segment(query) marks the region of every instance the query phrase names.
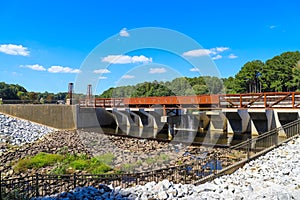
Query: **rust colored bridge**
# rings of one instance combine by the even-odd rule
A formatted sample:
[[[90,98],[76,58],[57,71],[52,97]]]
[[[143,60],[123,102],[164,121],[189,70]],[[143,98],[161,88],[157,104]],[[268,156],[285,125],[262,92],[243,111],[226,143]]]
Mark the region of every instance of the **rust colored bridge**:
[[[178,96],[156,97],[145,97],[123,98],[104,98],[86,99],[81,101],[80,104],[82,106],[92,107],[113,108],[125,107],[134,108],[148,108],[153,106],[160,105],[165,108],[178,109],[184,108],[193,109],[211,109],[234,108],[242,109],[243,108],[258,108],[265,109],[282,108],[295,109],[300,108],[300,92],[270,92],[266,93],[259,93],[237,94],[215,94],[209,95],[187,96]]]

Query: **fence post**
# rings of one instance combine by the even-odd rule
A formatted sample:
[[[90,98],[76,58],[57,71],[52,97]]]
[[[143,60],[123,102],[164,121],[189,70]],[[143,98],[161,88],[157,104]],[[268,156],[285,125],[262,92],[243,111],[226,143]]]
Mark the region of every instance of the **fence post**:
[[[74,188],[73,189],[77,188],[76,187],[76,183],[77,179],[76,181],[77,177],[75,172],[73,175],[73,180],[74,178],[73,182],[74,180]]]
[[[36,173],[36,178],[35,176],[36,180],[36,185],[35,183],[36,187],[36,197],[40,196],[39,195],[39,180],[38,173]]]
[[[250,157],[251,145],[251,141],[253,140],[248,138],[247,141],[248,141],[247,150],[247,159],[249,162]]]
[[[217,159],[218,159],[217,155],[214,155],[215,159],[214,160],[214,173],[216,176],[217,170]]]
[[[2,175],[0,170],[0,199],[2,199]]]
[[[276,128],[275,137],[275,147],[279,146],[278,145],[279,131],[278,132]]]
[[[187,172],[187,163],[184,168],[184,184],[186,184],[186,180]]]

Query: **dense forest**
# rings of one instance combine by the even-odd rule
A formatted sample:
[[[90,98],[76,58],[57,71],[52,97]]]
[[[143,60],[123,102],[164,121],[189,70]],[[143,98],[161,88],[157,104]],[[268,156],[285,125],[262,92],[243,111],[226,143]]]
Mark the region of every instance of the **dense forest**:
[[[123,86],[114,88],[110,88],[97,96],[106,98],[113,97],[138,97],[161,96],[180,96],[189,95],[212,94],[225,93],[229,94],[235,93],[270,92],[300,91],[300,55],[299,50],[295,52],[286,52],[272,58],[265,62],[258,60],[254,60],[246,63],[242,66],[240,71],[233,77],[221,78],[207,76],[203,76],[191,78],[185,77],[177,78],[171,81],[163,82],[159,81],[145,82],[132,86]],[[0,82],[0,97],[4,100],[14,100],[33,101],[41,103],[51,102],[55,102],[59,100],[65,100],[67,97],[67,92],[62,92],[57,94],[45,92],[44,93],[34,92],[28,92],[23,86]]]
[[[23,87],[17,84],[7,84],[3,82],[0,82],[0,98],[2,98],[2,100],[20,100],[26,102],[26,101],[30,102],[41,103],[53,103],[58,101],[59,100],[65,100],[67,96],[67,93],[61,92],[56,94],[52,93],[44,92],[45,93],[35,92],[29,92]]]
[[[103,92],[100,96],[103,97],[141,97],[154,96],[189,95],[228,93],[226,94],[240,93],[275,92],[300,91],[300,55],[299,50],[295,52],[286,52],[272,58],[264,62],[259,60],[255,60],[248,62],[242,66],[241,70],[233,77],[225,78],[209,77],[209,76],[190,78],[177,78],[169,82],[159,82],[157,81],[140,83],[134,86],[123,86],[115,88],[111,88]]]

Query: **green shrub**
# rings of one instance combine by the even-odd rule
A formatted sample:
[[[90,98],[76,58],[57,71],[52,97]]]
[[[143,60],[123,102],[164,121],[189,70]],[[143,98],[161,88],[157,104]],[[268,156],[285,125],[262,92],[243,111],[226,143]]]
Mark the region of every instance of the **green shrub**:
[[[29,168],[34,168],[36,169],[47,166],[52,165],[63,159],[63,157],[62,155],[54,154],[50,154],[42,152],[40,152],[35,156],[30,159],[30,163],[28,167]]]
[[[65,165],[61,164],[60,164],[54,168],[51,172],[51,173],[59,175],[64,174],[66,174],[66,171],[67,167]]]
[[[153,158],[147,158],[145,162],[149,165],[155,163],[157,159]]]
[[[36,155],[32,157],[25,158],[18,161],[14,168],[15,171],[18,172],[24,172],[28,169],[38,169],[46,166],[50,166],[55,164],[63,159],[63,157],[62,155],[54,154],[50,154],[42,152],[41,152]]]
[[[111,165],[115,157],[115,155],[111,153],[105,153],[107,154],[103,154],[96,157],[99,162],[102,163],[106,164],[107,165]]]
[[[101,156],[90,158],[85,154],[81,154],[77,155],[77,154],[72,155],[68,154],[67,155],[57,154],[50,154],[41,152],[36,155],[32,157],[29,157],[19,160],[13,169],[17,172],[26,172],[27,169],[37,169],[48,166],[55,166],[51,172],[52,173],[57,174],[61,174],[72,173],[67,170],[69,169],[86,171],[93,174],[101,174],[106,173],[113,170],[108,164],[111,164],[114,158],[114,155],[110,153],[101,155]],[[61,150],[65,151],[65,147]]]
[[[89,166],[89,160],[79,159],[73,161],[68,165],[70,166],[76,170],[86,170]]]
[[[121,168],[121,171],[130,172],[128,171],[133,171],[133,169],[137,166],[135,164],[127,163],[125,164],[123,164]]]
[[[165,154],[160,154],[159,158],[165,161],[168,160],[169,160],[169,156]]]
[[[112,170],[113,169],[105,164],[100,164],[99,166],[95,167],[94,167],[88,172],[91,172],[93,174],[103,174],[108,172]]]

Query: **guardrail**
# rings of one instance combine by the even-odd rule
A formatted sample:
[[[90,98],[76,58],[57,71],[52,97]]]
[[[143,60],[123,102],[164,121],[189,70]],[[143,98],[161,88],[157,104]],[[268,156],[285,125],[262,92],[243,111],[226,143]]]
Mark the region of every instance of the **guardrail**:
[[[195,184],[197,185],[215,178],[222,175],[231,173],[242,166],[246,163],[272,150],[282,144],[287,142],[295,137],[300,136],[300,119],[294,121],[260,135],[257,137],[252,138],[233,146],[228,149],[229,154],[234,151],[237,152],[244,152],[244,155],[238,158],[235,163],[224,168],[216,173],[215,173],[208,177],[204,177],[203,179],[198,180]],[[230,158],[230,155],[226,156]]]
[[[139,173],[113,174],[92,175],[82,174],[53,175],[49,174],[37,174],[30,176],[1,180],[0,187],[0,195],[1,199],[26,199],[41,196],[54,194],[73,189],[76,187],[91,186],[98,188],[103,184],[113,185],[111,186],[131,187],[137,185],[142,185],[151,181],[158,181],[166,179],[174,183],[191,184],[199,184],[217,177],[223,174],[230,173],[247,162],[271,150],[281,144],[300,134],[300,120],[296,120],[281,127],[270,131],[229,148],[226,154],[218,154],[211,157],[205,157],[201,159],[197,159],[193,163],[151,171]],[[284,138],[278,136],[282,131],[286,132]]]

